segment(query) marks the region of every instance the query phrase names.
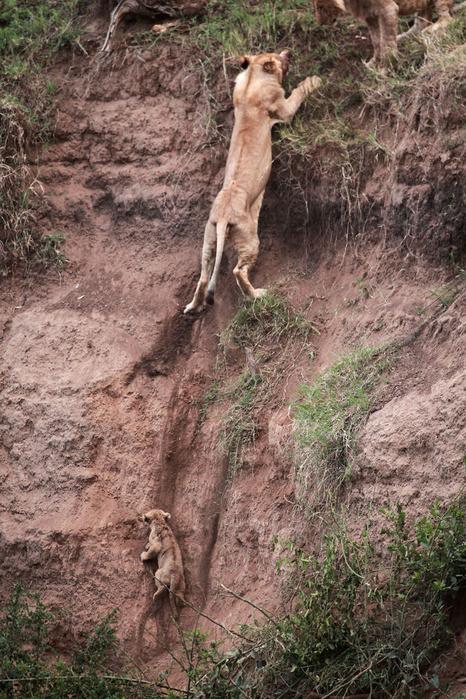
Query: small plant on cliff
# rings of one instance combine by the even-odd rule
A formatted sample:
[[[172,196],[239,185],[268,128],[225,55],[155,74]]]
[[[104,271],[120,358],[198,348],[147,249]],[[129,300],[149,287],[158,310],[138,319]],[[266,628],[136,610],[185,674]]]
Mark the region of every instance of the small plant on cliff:
[[[245,370],[236,381],[226,388],[223,398],[234,398],[233,402],[227,411],[223,419],[220,440],[221,438],[222,447],[227,456],[230,468],[230,476],[234,475],[243,462],[243,453],[246,448],[254,444],[259,431],[259,426],[257,416],[258,403],[260,399],[260,388],[263,381],[259,374],[253,374],[249,370]]]
[[[275,48],[284,37],[289,37],[299,27],[312,25],[313,21],[309,2],[305,0],[289,0],[286,4],[278,3],[274,0],[265,0],[258,4],[243,0],[209,0],[206,12],[201,23],[193,28],[190,39],[205,53],[206,57],[221,54],[232,56]]]
[[[294,416],[296,448],[296,493],[299,504],[306,508],[311,491],[313,504],[319,502],[323,496],[333,496],[350,472],[357,432],[366,419],[373,404],[373,391],[384,371],[388,369],[394,360],[395,350],[388,346],[380,348],[362,348],[339,360],[316,379],[312,386],[301,386],[301,399],[294,407]]]
[[[252,301],[247,301],[240,307],[230,323],[220,336],[220,346],[226,356],[229,347],[234,346],[244,351],[247,367],[238,378],[226,386],[218,395],[224,399],[233,400],[223,419],[221,434],[221,443],[229,461],[231,476],[243,464],[245,450],[255,441],[260,430],[259,419],[261,411],[271,401],[276,399],[277,387],[292,356],[295,362],[297,354],[290,353],[289,349],[293,343],[300,342],[302,347],[306,344],[309,335],[315,328],[311,323],[293,309],[287,300],[276,294],[269,293],[265,297]]]

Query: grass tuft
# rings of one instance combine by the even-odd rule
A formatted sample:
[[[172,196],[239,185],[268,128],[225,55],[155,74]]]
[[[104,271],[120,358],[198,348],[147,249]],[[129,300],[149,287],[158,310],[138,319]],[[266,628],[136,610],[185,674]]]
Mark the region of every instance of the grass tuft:
[[[0,8],[0,270],[5,276],[16,264],[34,264],[49,263],[55,259],[62,265],[65,259],[62,254],[51,254],[51,241],[57,253],[57,241],[55,236],[42,241],[33,211],[43,194],[42,189],[31,171],[28,158],[31,149],[49,139],[53,132],[53,99],[56,87],[45,76],[45,68],[58,50],[74,41],[77,36],[73,21],[77,7],[77,0],[4,0]]]
[[[373,392],[384,372],[391,367],[395,359],[395,350],[391,347],[376,348],[361,348],[338,361],[317,378],[311,386],[301,386],[301,399],[294,406],[294,435],[296,443],[295,470],[296,501],[305,509],[335,496],[342,484],[350,475],[357,433],[367,418],[373,404]]]
[[[295,312],[287,300],[275,293],[268,293],[263,297],[253,301],[247,300],[242,304],[229,324],[222,332],[220,336],[221,347],[225,348],[231,343],[243,348],[249,347],[253,350],[258,350],[266,345],[280,347],[288,338],[298,335],[306,338],[312,330],[312,324],[300,314]]]
[[[266,406],[279,402],[278,388],[281,380],[290,366],[291,362],[295,363],[302,349],[308,344],[310,334],[316,330],[312,323],[296,312],[286,299],[274,293],[269,293],[261,299],[244,302],[220,336],[219,348],[223,359],[218,363],[217,374],[201,402],[201,414],[202,420],[213,401],[228,401],[229,405],[223,417],[219,440],[220,445],[228,460],[231,478],[245,462],[248,448],[253,445],[261,431],[260,417]],[[244,359],[245,367],[235,379],[227,382],[226,375],[230,353],[240,350]]]

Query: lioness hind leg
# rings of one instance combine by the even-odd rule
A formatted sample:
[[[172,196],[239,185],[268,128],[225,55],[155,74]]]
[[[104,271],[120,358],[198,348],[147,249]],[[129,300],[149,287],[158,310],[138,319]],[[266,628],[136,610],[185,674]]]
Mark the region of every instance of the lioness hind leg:
[[[380,27],[381,37],[380,52],[382,61],[397,55],[397,41],[398,19],[399,12],[398,7],[394,1],[390,1],[382,10],[380,16]]]
[[[246,231],[240,227],[236,233],[236,239],[238,254],[238,261],[236,266],[233,271],[238,285],[244,295],[254,299],[264,295],[267,291],[264,289],[255,289],[251,283],[248,275],[249,271],[254,265],[257,259],[259,248],[259,239],[257,235],[256,227],[255,226]]]
[[[200,276],[194,295],[193,300],[184,308],[184,313],[193,313],[201,311],[204,306],[209,278],[214,259],[214,254],[216,242],[216,226],[212,223],[209,220],[205,227]]]
[[[373,55],[371,59],[366,63],[367,67],[372,67],[380,63],[381,51],[381,29],[378,17],[369,17],[366,21],[367,23],[372,45],[373,49]]]
[[[161,596],[165,590],[166,588],[157,578],[154,574],[154,581],[156,586],[156,590],[153,596],[153,600],[154,600]]]

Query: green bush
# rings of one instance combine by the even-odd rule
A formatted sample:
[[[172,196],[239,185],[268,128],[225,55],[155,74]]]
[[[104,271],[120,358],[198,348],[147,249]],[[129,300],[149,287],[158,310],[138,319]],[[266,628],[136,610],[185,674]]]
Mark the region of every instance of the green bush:
[[[338,696],[357,694],[390,699],[419,696],[419,690],[438,687],[439,678],[428,671],[431,663],[452,638],[449,626],[449,607],[466,579],[466,540],[464,503],[442,509],[436,504],[427,515],[416,520],[412,533],[407,526],[405,513],[400,507],[387,512],[388,526],[384,532],[387,542],[382,559],[367,529],[358,540],[352,540],[343,530],[325,535],[320,553],[314,556],[290,544],[286,565],[293,573],[292,584],[295,600],[292,611],[280,620],[270,622],[264,627],[241,628],[250,641],[222,655],[217,645],[205,645],[193,696],[208,699],[238,698],[261,699]]]
[[[442,508],[436,503],[426,516],[420,517],[409,527],[402,507],[385,511],[387,526],[373,535],[367,527],[357,539],[352,538],[340,527],[323,536],[321,548],[312,554],[289,543],[283,545],[284,554],[276,569],[286,573],[288,588],[293,591],[291,609],[284,617],[275,619],[265,612],[267,624],[242,626],[238,634],[244,640],[226,652],[197,629],[180,637],[180,650],[176,662],[184,677],[179,680],[179,689],[171,689],[164,674],[156,682],[146,681],[134,667],[123,667],[118,653],[113,614],[106,618],[63,660],[51,640],[51,629],[56,630],[57,619],[36,597],[16,588],[0,617],[0,698],[61,699],[151,699],[191,697],[197,699],[296,699],[304,697],[345,696],[360,693],[383,699],[397,699],[420,696],[421,690],[439,687],[439,678],[429,669],[433,661],[452,639],[449,623],[451,606],[466,581],[466,526],[464,501]],[[379,545],[381,533],[385,542],[383,549]]]
[[[49,699],[122,699],[128,697],[157,699],[165,696],[135,673],[119,676],[109,669],[119,661],[116,656],[117,646],[114,624],[115,617],[112,613],[102,621],[87,635],[69,659],[58,659],[61,653],[51,643],[51,631],[58,620],[36,595],[28,594],[18,585],[5,606],[0,617],[0,699],[9,699],[16,697],[23,699],[35,699],[39,697]]]

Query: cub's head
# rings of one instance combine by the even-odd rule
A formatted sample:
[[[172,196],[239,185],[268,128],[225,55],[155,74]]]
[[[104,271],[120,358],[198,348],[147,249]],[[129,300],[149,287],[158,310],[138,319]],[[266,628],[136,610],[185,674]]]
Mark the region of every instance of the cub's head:
[[[164,511],[160,509],[153,509],[142,515],[141,516],[142,521],[147,524],[156,524],[162,526],[166,524],[171,517],[170,513]]]
[[[251,70],[259,75],[263,74],[274,75],[281,84],[288,70],[291,58],[290,52],[285,50],[278,54],[274,53],[268,53],[256,55],[244,55],[240,57],[240,65],[243,70]]]
[[[313,4],[314,14],[317,22],[322,25],[326,25],[333,24],[340,15],[345,13],[345,7],[344,0],[313,0]]]

